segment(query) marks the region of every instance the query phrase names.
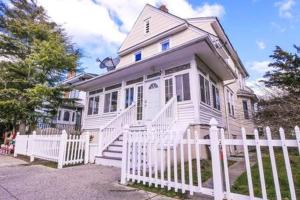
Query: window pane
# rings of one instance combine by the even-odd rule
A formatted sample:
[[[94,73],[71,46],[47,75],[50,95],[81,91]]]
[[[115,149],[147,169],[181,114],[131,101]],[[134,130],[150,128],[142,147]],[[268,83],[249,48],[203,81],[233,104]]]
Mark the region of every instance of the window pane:
[[[183,101],[183,97],[182,84],[182,76],[180,75],[178,76],[176,76],[176,89],[177,101],[179,102]]]
[[[205,92],[206,96],[206,103],[210,105],[211,104],[210,101],[210,88],[209,81],[207,80],[205,80],[205,90],[206,94]]]
[[[164,51],[168,49],[169,49],[170,45],[169,40],[167,40],[161,43],[161,47],[162,51]]]
[[[191,99],[190,92],[190,85],[189,78],[189,74],[184,74],[183,77],[183,86],[184,100],[189,100]]]
[[[93,106],[93,99],[95,98],[91,97],[89,98],[88,109],[88,115],[91,115],[92,114]]]
[[[58,115],[58,120],[62,119],[61,118],[61,110],[59,110]]]
[[[125,104],[125,108],[129,107],[133,102],[134,100],[134,88],[132,87],[133,88],[128,88],[126,89]]]
[[[64,112],[63,121],[69,121],[70,117],[70,115],[69,111],[66,111]]]
[[[217,108],[217,101],[216,88],[213,84],[212,86],[212,90],[213,102],[213,107],[216,108]]]
[[[75,112],[73,112],[72,117],[72,122],[76,121],[75,120]]]
[[[117,91],[113,92],[111,94],[111,103],[110,112],[114,112],[117,111],[117,107],[118,93]]]
[[[200,89],[201,101],[205,103],[206,103],[205,94],[204,78],[201,74],[200,76]]]
[[[110,95],[112,94],[108,93],[106,94],[105,95],[104,112],[105,113],[109,112],[110,100]]]
[[[173,96],[173,82],[172,78],[170,79],[165,80],[165,102],[167,103]]]
[[[94,114],[98,114],[99,108],[99,96],[97,96],[94,98],[93,113]]]
[[[140,61],[142,59],[142,55],[141,52],[137,52],[135,55],[135,61]]]
[[[219,90],[220,89],[216,88],[216,97],[217,109],[220,110],[221,109],[220,100]]]

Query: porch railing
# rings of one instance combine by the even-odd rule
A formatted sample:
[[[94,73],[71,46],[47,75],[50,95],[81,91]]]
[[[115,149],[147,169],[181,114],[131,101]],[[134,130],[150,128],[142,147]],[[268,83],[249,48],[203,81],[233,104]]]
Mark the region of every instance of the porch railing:
[[[114,118],[107,124],[103,127],[100,128],[99,135],[99,143],[98,141],[99,147],[99,152],[101,157],[103,152],[112,142],[113,142],[122,134],[124,125],[133,124],[136,120],[136,104],[134,103],[131,105],[126,109]]]
[[[151,122],[148,128],[157,133],[163,133],[171,129],[177,118],[177,104],[176,97],[172,97],[156,116],[154,118]]]

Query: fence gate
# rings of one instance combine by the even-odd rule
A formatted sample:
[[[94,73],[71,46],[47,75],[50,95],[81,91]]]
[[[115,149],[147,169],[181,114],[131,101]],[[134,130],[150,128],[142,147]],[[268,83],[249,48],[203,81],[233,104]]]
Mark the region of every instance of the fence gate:
[[[72,165],[82,163],[87,164],[89,157],[89,134],[83,135],[67,135],[65,130],[59,135],[36,135],[35,130],[32,135],[21,135],[17,134],[16,138],[16,142],[14,155],[15,157],[19,154],[23,155],[30,156],[30,162],[34,161],[34,158],[37,158],[55,162],[59,163],[58,164],[58,168],[61,168],[65,165]]]
[[[137,130],[126,129],[124,132],[122,158],[122,172],[121,183],[125,184],[130,181],[146,184],[152,186],[170,189],[184,193],[187,191],[192,195],[195,193],[205,194],[220,200],[225,198],[234,200],[255,199],[268,199],[265,180],[261,147],[264,147],[268,149],[271,162],[273,179],[276,191],[276,198],[281,200],[280,187],[275,159],[274,147],[280,147],[282,151],[284,159],[284,165],[288,180],[290,196],[292,200],[296,200],[296,194],[290,162],[288,148],[293,148],[297,150],[300,156],[300,134],[298,126],[295,129],[296,139],[285,139],[284,129],[280,129],[280,139],[272,139],[270,128],[266,128],[267,139],[260,139],[257,130],[255,130],[252,139],[247,139],[245,129],[241,130],[242,139],[225,139],[224,130],[217,128],[217,121],[213,118],[210,123],[209,139],[200,139],[196,131],[192,134],[188,129],[185,137],[176,136],[175,133],[162,134],[142,132]],[[239,146],[243,154],[248,184],[249,195],[240,194],[232,192],[229,177],[228,150],[230,146]],[[200,159],[207,144],[209,146],[211,157],[212,187],[204,186],[202,182],[203,176],[202,170],[202,165],[205,160]],[[249,152],[250,147],[255,149],[257,153],[255,154],[256,160],[255,164],[258,164],[260,186],[262,193],[261,197],[256,197],[254,193]]]

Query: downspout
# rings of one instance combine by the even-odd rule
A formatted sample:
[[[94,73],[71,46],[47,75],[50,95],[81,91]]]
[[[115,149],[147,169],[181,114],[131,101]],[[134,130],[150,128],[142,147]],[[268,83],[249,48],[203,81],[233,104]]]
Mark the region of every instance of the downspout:
[[[227,107],[226,94],[225,87],[236,82],[237,81],[236,77],[234,80],[228,83],[223,85],[223,100],[225,104],[224,108],[225,106],[226,125],[227,123],[228,136],[232,135],[230,133],[229,117]],[[229,150],[231,156],[232,153],[232,150],[229,146]]]

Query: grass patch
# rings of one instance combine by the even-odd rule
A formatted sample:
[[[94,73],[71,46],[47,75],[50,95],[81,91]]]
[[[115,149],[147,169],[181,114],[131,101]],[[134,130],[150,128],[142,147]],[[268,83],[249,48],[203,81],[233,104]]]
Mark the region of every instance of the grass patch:
[[[275,155],[276,159],[276,162],[279,180],[281,191],[282,198],[285,199],[285,198],[290,199],[290,193],[288,181],[283,154],[277,150]],[[270,159],[268,155],[264,153],[263,159],[264,173],[267,193],[268,199],[276,199],[276,193],[273,180],[272,169]],[[300,199],[300,159],[299,155],[295,152],[290,151],[289,156],[292,169],[293,176],[296,192],[297,199]],[[246,172],[239,177],[231,188],[232,192],[248,195],[249,194],[248,187],[247,176]],[[254,192],[255,196],[262,197],[260,182],[259,169],[256,163],[251,169],[253,182]]]
[[[175,198],[181,199],[185,199],[186,198],[186,194],[181,193],[181,191],[175,192],[175,190],[173,189],[169,190],[166,188],[161,188],[159,185],[157,188],[153,186],[155,185],[149,186],[148,184],[144,185],[141,183],[136,183],[132,183],[132,187],[151,192],[170,197]],[[212,168],[211,161],[209,160],[201,160],[201,179],[202,183],[206,181],[210,178],[212,177]],[[192,162],[193,181],[193,185],[197,186],[198,185],[197,174],[197,167],[196,160],[195,158]],[[185,179],[185,183],[188,184],[189,183],[189,179],[188,162],[184,162]],[[182,165],[178,164],[177,169],[178,178],[178,182],[181,182],[181,166]],[[171,167],[171,180],[174,180],[174,167]],[[229,166],[235,163],[235,161],[228,161]],[[166,181],[167,177],[167,172],[165,172],[164,174],[164,178]],[[160,172],[158,175],[159,179],[160,177]],[[153,174],[152,178],[155,175]]]

